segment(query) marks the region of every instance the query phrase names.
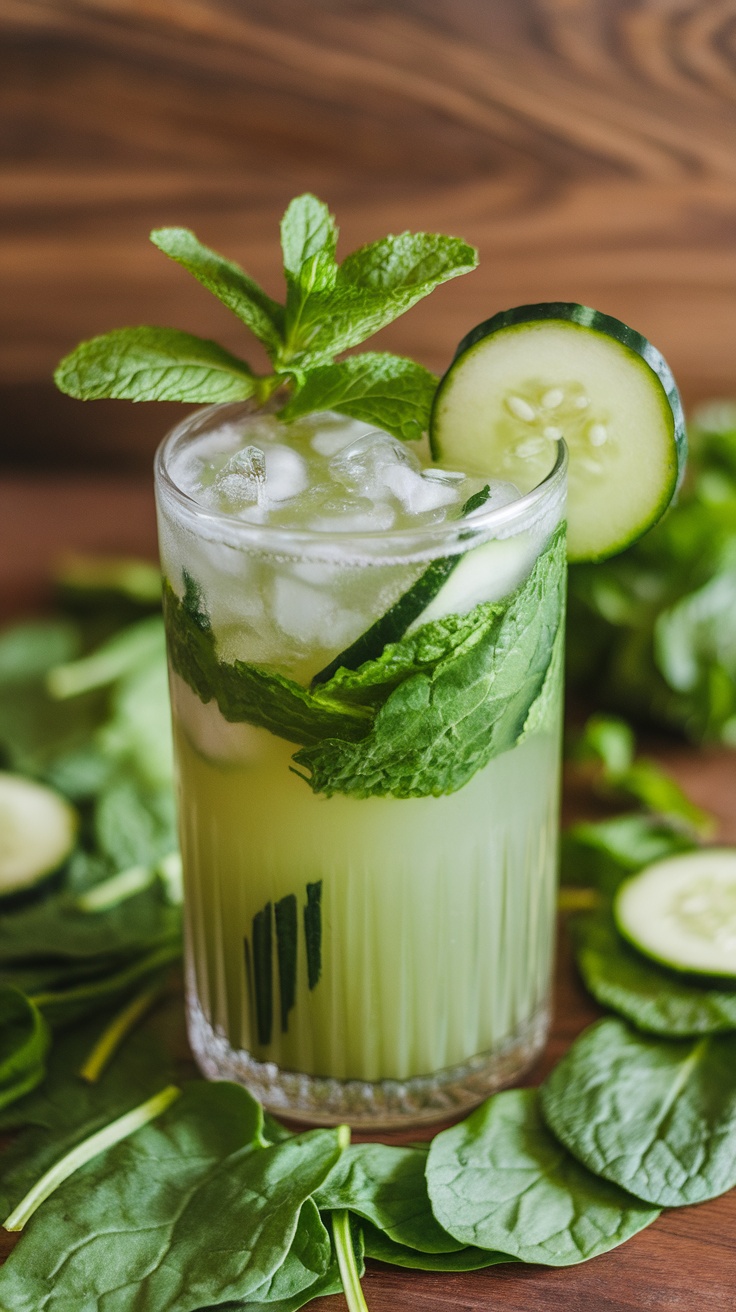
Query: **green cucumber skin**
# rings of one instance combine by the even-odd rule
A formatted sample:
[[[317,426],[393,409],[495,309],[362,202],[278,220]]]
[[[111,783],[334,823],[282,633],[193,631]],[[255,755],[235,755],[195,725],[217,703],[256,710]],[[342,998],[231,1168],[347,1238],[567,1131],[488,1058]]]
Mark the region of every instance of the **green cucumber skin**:
[[[355,669],[367,661],[377,659],[387,644],[398,641],[417,617],[421,614],[463,557],[462,553],[434,561],[407,592],[402,595],[384,614],[351,645],[314,676],[311,682],[312,687],[327,682],[340,668]]]
[[[486,338],[501,330],[535,322],[562,320],[595,331],[612,338],[638,355],[650,368],[658,380],[672,415],[676,462],[672,481],[647,527],[652,527],[662,516],[675,496],[684,476],[687,454],[687,439],[685,419],[679,391],[669,366],[659,351],[642,335],[618,319],[586,306],[570,302],[550,302],[518,306],[499,312],[472,329],[459,343],[451,364],[441,379],[434,397],[429,426],[430,449],[434,460],[442,459],[436,439],[435,415],[438,411],[445,387],[457,360]],[[601,560],[626,548],[630,543],[625,541],[586,559],[591,561]]]

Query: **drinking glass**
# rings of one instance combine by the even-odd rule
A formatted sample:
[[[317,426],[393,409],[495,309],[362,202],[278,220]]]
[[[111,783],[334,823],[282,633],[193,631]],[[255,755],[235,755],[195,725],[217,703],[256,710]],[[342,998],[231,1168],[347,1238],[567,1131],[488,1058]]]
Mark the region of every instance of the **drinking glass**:
[[[242,404],[206,408],[185,419],[163,442],[156,457],[156,491],[164,578],[185,904],[188,1025],[192,1049],[205,1075],[243,1082],[271,1111],[311,1123],[388,1127],[457,1115],[521,1074],[538,1054],[547,1035],[555,921],[564,595],[565,445],[542,483],[512,503],[438,525],[370,532],[324,532],[255,523],[206,507],[186,491],[188,461],[247,433],[252,411]],[[318,673],[438,566],[446,572],[462,558],[466,565],[449,619],[435,598],[407,634],[419,633],[413,666],[377,707],[370,703],[371,678],[364,671],[333,725],[328,697],[322,723],[282,716],[282,694],[293,708]],[[438,625],[461,632],[456,615],[471,612],[485,622],[447,656],[432,650]],[[335,785],[335,752],[346,763]],[[478,715],[486,728],[468,734]]]

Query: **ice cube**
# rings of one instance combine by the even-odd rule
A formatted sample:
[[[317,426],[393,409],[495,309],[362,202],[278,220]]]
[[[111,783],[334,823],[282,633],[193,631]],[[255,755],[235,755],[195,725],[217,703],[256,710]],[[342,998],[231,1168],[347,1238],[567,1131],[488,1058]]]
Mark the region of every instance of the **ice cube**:
[[[365,627],[363,617],[341,604],[333,592],[311,586],[289,574],[285,573],[275,577],[271,598],[273,620],[282,633],[298,641],[304,647],[339,648],[344,645],[347,636],[354,636],[361,632],[361,626]]]
[[[237,451],[226,460],[213,480],[211,487],[211,497],[221,509],[236,512],[248,506],[262,504],[265,494],[267,470],[266,458],[262,449],[254,445],[249,445]]]
[[[358,420],[352,420],[335,415],[324,415],[319,429],[312,438],[310,445],[315,452],[327,458],[334,456],[359,438],[374,431],[370,425]]]
[[[328,465],[333,478],[344,486],[376,501],[385,501],[386,493],[392,491],[388,480],[395,471],[404,468],[411,472],[419,472],[420,464],[416,456],[402,443],[391,435],[378,431],[373,431],[360,437],[335,455]]]
[[[298,453],[286,445],[275,444],[265,449],[265,464],[266,494],[269,502],[277,503],[290,500],[307,489],[309,479],[306,463]]]

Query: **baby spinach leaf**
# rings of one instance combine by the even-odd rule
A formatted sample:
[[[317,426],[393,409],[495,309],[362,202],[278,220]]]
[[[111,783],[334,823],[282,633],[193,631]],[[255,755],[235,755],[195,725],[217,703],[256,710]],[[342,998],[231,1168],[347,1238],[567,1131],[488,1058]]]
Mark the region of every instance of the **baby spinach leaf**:
[[[444,1230],[435,1219],[430,1206],[425,1175],[427,1153],[425,1149],[393,1146],[377,1143],[350,1145],[314,1199],[321,1210],[349,1210],[373,1224],[396,1243],[428,1253],[448,1253],[463,1246]]]
[[[100,966],[113,964],[109,960],[138,954],[179,940],[181,931],[180,909],[168,903],[157,887],[153,886],[102,913],[90,914],[78,910],[75,898],[65,889],[46,897],[43,901],[5,915],[0,920],[0,958],[5,964],[35,961],[43,959],[91,963],[96,960]]]
[[[157,248],[184,268],[233,312],[265,346],[272,357],[276,355],[282,343],[283,319],[283,308],[268,296],[262,288],[238,265],[202,244],[190,230],[178,226],[153,230],[149,238]]]
[[[61,361],[53,376],[58,389],[69,396],[87,400],[108,397],[138,401],[179,401],[203,404],[245,400],[257,391],[257,380],[248,365],[214,342],[172,328],[143,326],[113,330],[82,343]]]
[[[366,1256],[395,1266],[425,1271],[456,1272],[477,1270],[501,1263],[511,1263],[517,1260],[505,1254],[495,1253],[481,1248],[466,1246],[450,1252],[425,1252],[397,1243],[381,1230],[365,1221],[363,1228]]]
[[[52,1028],[56,1029],[98,1012],[127,997],[145,982],[153,983],[165,977],[167,968],[180,959],[182,947],[178,940],[156,948],[152,952],[124,960],[117,968],[110,963],[96,975],[69,979],[57,978],[52,988],[47,986],[33,991],[32,999]]]
[[[514,594],[499,619],[480,626],[474,640],[439,662],[431,672],[415,674],[399,684],[378,712],[370,733],[354,744],[327,739],[297,752],[293,757],[313,791],[331,795],[337,792],[359,797],[375,796],[414,797],[455,792],[492,758],[513,746],[522,732],[529,710],[543,686],[562,612],[565,550],[564,530],[559,530],[528,578]]]
[[[133,1312],[143,1305],[152,1312],[191,1312],[209,1304],[246,1299],[274,1275],[291,1249],[302,1205],[330,1170],[339,1154],[337,1131],[315,1131],[260,1150],[261,1108],[244,1090],[231,1084],[196,1082],[158,1119],[76,1172],[34,1215],[23,1238],[0,1273],[0,1301],[24,1312],[58,1312],[94,1299],[117,1312]],[[302,1252],[315,1250],[310,1237]]]
[[[681,1037],[736,1030],[736,991],[696,981],[666,970],[638,953],[618,933],[609,910],[573,917],[570,926],[575,947],[576,961],[585,985],[598,1002],[618,1012],[642,1031],[666,1036]]]
[[[44,1077],[46,1056],[49,1045],[49,1031],[42,1015],[32,1001],[15,988],[6,985],[0,988],[0,1108],[16,1102],[36,1086]]]
[[[73,660],[80,654],[81,635],[77,626],[67,620],[54,619],[43,621],[34,621],[13,626],[0,633],[0,688],[4,689],[42,679],[53,666]]]
[[[302,384],[281,412],[281,418],[288,421],[319,409],[332,410],[375,425],[403,440],[418,440],[427,429],[432,402],[437,385],[437,376],[410,360],[386,353],[365,353],[307,371]]]
[[[104,1022],[96,1019],[55,1038],[48,1057],[46,1075],[33,1091],[0,1113],[0,1129],[24,1129],[0,1155],[0,1213],[6,1217],[41,1176],[72,1148],[143,1101],[175,1078],[175,1070],[156,1027],[147,1026],[131,1036],[96,1083],[91,1084],[80,1078],[79,1071],[95,1042]]]
[[[580,1165],[552,1135],[543,1123],[535,1090],[513,1090],[495,1095],[458,1125],[437,1135],[430,1148],[427,1172],[430,1201],[438,1221],[461,1242],[544,1265],[564,1266],[580,1262],[612,1249],[651,1223],[658,1216],[658,1209],[647,1206]]]
[[[284,1260],[269,1279],[257,1288],[253,1296],[257,1301],[271,1306],[278,1305],[304,1293],[328,1270],[332,1255],[331,1238],[312,1199],[307,1199],[301,1208],[293,1240]]]
[[[591,885],[611,897],[623,879],[655,861],[680,852],[693,850],[696,845],[691,837],[683,833],[679,827],[659,818],[635,812],[599,822],[584,822],[572,826],[562,834],[561,867],[563,884]]]
[[[597,1023],[581,1035],[542,1086],[541,1099],[544,1117],[556,1136],[588,1168],[654,1206],[682,1206],[719,1195],[736,1184],[736,1036],[707,1036],[694,1041],[655,1040],[634,1032],[621,1020],[610,1018]]]

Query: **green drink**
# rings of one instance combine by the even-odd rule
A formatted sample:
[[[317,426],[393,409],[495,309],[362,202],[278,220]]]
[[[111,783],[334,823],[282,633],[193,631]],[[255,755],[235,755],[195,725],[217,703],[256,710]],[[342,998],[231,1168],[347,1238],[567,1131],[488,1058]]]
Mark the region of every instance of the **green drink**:
[[[157,484],[167,606],[187,918],[190,1036],[206,1073],[247,1082],[272,1109],[307,1119],[381,1125],[434,1118],[469,1105],[516,1076],[538,1054],[546,1032],[554,928],[564,581],[564,450],[547,480],[530,493],[411,457],[397,440],[336,415],[320,414],[286,425],[233,405],[201,412],[174,431],[158,454]]]

